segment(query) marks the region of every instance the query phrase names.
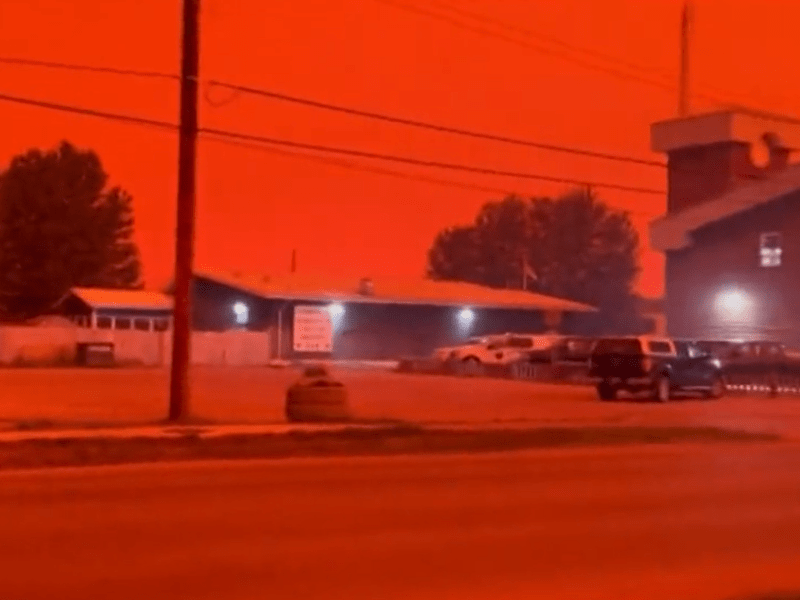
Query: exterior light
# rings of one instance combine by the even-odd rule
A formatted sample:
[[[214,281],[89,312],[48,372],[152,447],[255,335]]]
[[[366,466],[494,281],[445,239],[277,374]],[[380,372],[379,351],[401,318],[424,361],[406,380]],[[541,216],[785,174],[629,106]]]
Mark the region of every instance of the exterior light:
[[[249,308],[245,303],[241,302],[236,302],[233,307],[233,311],[236,319],[236,323],[240,325],[246,325],[249,321]]]
[[[464,308],[459,311],[458,316],[459,323],[464,327],[467,327],[471,325],[475,318],[475,313],[472,309],[468,308]]]
[[[720,317],[729,321],[740,321],[752,318],[753,314],[753,303],[751,297],[746,293],[738,289],[729,289],[723,291],[718,294],[715,300],[715,309]]]
[[[340,303],[334,303],[329,305],[328,309],[331,316],[335,318],[340,317],[344,315],[345,309],[344,305]]]

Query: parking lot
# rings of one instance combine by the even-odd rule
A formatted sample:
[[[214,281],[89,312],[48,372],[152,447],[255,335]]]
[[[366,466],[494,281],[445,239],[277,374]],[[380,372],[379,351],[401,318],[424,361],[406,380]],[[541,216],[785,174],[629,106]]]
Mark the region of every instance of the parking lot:
[[[666,405],[631,399],[608,402],[598,401],[593,387],[493,379],[399,374],[375,369],[340,369],[334,374],[347,385],[353,414],[359,420],[387,419],[426,423],[496,423],[538,425],[600,424],[635,425],[703,425],[791,433],[800,431],[800,397],[731,396],[715,401],[696,399],[676,400]],[[4,369],[0,371],[0,419],[8,428],[22,424],[45,425],[141,424],[162,420],[167,412],[168,371],[160,369]],[[192,414],[195,419],[226,423],[283,423],[283,403],[286,389],[299,375],[291,369],[239,368],[195,368],[192,372]]]

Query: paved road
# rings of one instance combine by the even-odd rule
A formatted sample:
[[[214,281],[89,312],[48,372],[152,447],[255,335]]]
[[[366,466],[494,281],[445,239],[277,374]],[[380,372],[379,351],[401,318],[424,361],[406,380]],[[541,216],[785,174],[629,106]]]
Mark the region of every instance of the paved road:
[[[5,600],[112,598],[118,600],[369,599],[490,599],[661,600],[717,599],[737,592],[800,586],[800,444],[738,445],[582,449],[506,454],[226,463],[176,464],[13,473],[0,475],[0,596]]]

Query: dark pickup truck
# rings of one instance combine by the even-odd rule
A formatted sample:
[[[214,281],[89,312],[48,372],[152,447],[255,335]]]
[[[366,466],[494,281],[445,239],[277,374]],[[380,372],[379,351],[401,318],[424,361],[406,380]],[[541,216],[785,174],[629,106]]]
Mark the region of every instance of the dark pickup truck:
[[[592,352],[589,373],[590,378],[597,380],[598,397],[602,400],[613,400],[619,391],[634,392],[649,392],[655,400],[666,402],[677,393],[700,393],[707,397],[718,398],[724,394],[726,386],[720,361],[691,342],[646,336],[637,337],[603,338],[597,341]]]

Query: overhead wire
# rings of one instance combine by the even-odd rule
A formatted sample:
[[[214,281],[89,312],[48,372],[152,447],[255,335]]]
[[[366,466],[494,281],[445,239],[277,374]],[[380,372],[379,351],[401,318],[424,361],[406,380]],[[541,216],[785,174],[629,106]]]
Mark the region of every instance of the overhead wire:
[[[662,161],[652,160],[531,140],[429,122],[329,103],[270,90],[212,79],[205,82],[208,86],[204,94],[205,100],[214,107],[220,107],[228,104],[238,98],[240,93],[245,93],[349,115],[451,134],[551,151],[584,156],[600,159],[662,168],[666,166]],[[180,76],[172,74],[160,72],[66,63],[0,56],[0,63],[18,64],[70,70],[156,78],[172,80],[180,80]],[[222,87],[235,93],[229,97],[219,102],[210,96],[212,87]]]
[[[215,80],[208,80],[209,85],[223,87],[230,90],[344,114],[412,127],[479,139],[535,148],[549,151],[565,153],[612,161],[628,163],[651,167],[665,168],[666,164],[662,161],[641,158],[536,141],[440,124],[334,104],[287,94],[270,90]]]
[[[310,143],[207,127],[199,127],[198,133],[219,136],[242,141],[261,143],[346,156],[407,164],[422,167],[467,172],[475,174],[542,181],[554,183],[586,186],[645,194],[664,195],[664,190],[612,183],[553,176],[522,171],[512,171],[489,167],[469,165],[347,148]],[[177,124],[139,116],[114,113],[0,93],[0,101],[3,101],[81,115],[175,131],[179,129]]]
[[[266,152],[287,157],[303,159],[356,171],[388,176],[409,180],[474,191],[505,196],[513,194],[520,195],[519,191],[514,191],[508,188],[483,186],[461,181],[428,176],[415,173],[404,172],[347,160],[338,159],[306,152],[275,147],[265,143],[247,142],[207,134],[204,139],[233,146]],[[621,207],[609,207],[615,210],[633,215],[653,218],[661,213],[656,211],[644,211]]]
[[[593,187],[629,192],[658,195],[665,195],[665,190],[605,182],[601,182],[546,175],[520,171],[511,171],[489,167],[469,165],[368,151],[362,150],[309,143],[205,127],[200,127],[199,132],[226,136],[231,138],[321,152],[338,154],[356,157],[402,163],[417,166],[467,172],[483,175],[499,176],[520,179],[529,179],[553,183],[584,186],[589,185]]]
[[[432,0],[428,3],[448,12],[436,12],[407,0],[374,0],[380,3],[447,23],[483,36],[492,37],[570,62],[587,69],[605,73],[621,79],[636,82],[669,91],[677,91],[677,83],[670,83],[651,78],[653,68],[640,65],[594,50],[580,47],[550,35],[546,35],[517,25],[513,25],[496,18],[437,0]],[[714,94],[701,91],[693,93],[695,97],[711,101],[725,107],[746,108],[740,101],[732,101],[722,97],[733,94],[716,90]],[[505,34],[482,25],[476,25],[453,16],[454,14],[474,20],[481,24],[488,23],[526,38],[533,38],[564,48],[567,52],[561,51],[540,43],[535,43]],[[627,71],[594,62],[569,54],[569,51],[593,57],[597,60],[623,66]],[[667,76],[662,74],[662,78],[667,79]]]

